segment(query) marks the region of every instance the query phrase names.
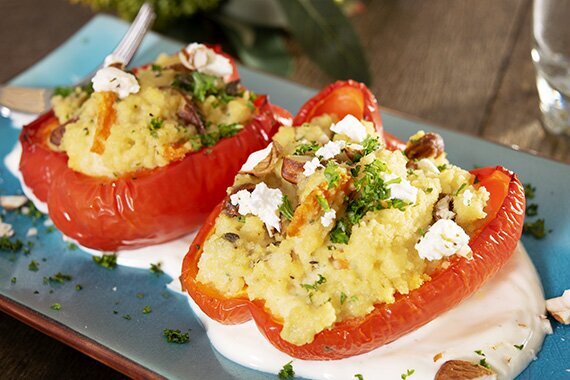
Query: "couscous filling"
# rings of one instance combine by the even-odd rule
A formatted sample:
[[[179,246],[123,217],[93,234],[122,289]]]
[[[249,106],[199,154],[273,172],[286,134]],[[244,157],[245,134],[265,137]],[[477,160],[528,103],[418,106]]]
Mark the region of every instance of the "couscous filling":
[[[440,136],[420,132],[412,137],[405,152],[385,150],[383,140],[368,122],[345,118],[341,122],[325,114],[299,127],[282,127],[265,153],[245,165],[230,189],[222,212],[217,219],[212,235],[205,242],[199,262],[198,281],[213,287],[228,297],[247,297],[252,300],[263,300],[268,311],[283,324],[281,338],[298,346],[311,342],[316,334],[337,322],[371,313],[376,304],[394,302],[396,294],[406,294],[430,280],[430,273],[447,263],[451,255],[470,257],[469,236],[477,221],[485,217],[484,209],[490,194],[474,183],[474,175],[447,162]]]
[[[242,88],[238,81],[227,82],[221,77],[190,69],[181,63],[180,55],[161,55],[154,64],[139,69],[132,73],[138,83],[137,92],[121,96],[109,91],[96,92],[90,87],[61,91],[51,99],[55,114],[61,126],[52,133],[49,144],[51,149],[64,152],[69,156],[69,168],[88,175],[114,178],[142,170],[166,166],[171,162],[181,159],[187,154],[216,144],[220,139],[236,135],[250,120],[254,110],[252,93]],[[107,78],[112,84],[114,78]]]

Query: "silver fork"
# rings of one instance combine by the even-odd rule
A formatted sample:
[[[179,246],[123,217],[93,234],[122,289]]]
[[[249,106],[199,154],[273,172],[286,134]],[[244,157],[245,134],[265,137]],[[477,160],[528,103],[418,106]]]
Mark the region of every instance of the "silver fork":
[[[54,89],[49,88],[36,88],[18,87],[6,85],[0,85],[0,114],[5,117],[9,117],[11,113],[16,112],[28,114],[39,114],[45,112],[51,107],[50,102]],[[149,3],[144,3],[130,27],[122,39],[111,54],[126,66],[132,59],[139,47],[145,35],[150,28],[155,19],[156,15],[152,7]],[[89,83],[94,73],[94,71],[80,81],[74,84],[74,86],[82,86]]]

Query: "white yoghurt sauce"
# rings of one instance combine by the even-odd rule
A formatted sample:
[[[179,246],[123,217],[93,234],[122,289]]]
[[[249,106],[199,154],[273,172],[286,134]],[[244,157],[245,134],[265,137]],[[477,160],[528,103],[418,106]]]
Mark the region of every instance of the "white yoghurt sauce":
[[[397,379],[410,368],[416,370],[410,379],[433,379],[439,367],[447,360],[459,359],[477,362],[483,358],[474,352],[478,350],[484,351],[486,360],[497,374],[499,379],[513,379],[536,357],[546,334],[551,330],[549,321],[540,317],[545,314],[545,300],[539,277],[523,246],[520,242],[513,257],[497,275],[471,297],[456,307],[415,331],[393,342],[368,353],[336,361],[306,361],[293,358],[277,350],[262,336],[252,320],[240,325],[223,325],[207,317],[188,296],[190,306],[203,325],[212,344],[222,355],[239,364],[259,371],[278,373],[283,366],[291,360],[296,376],[314,379],[353,379],[355,374],[360,374],[366,379]],[[193,234],[174,241],[141,249],[117,251],[118,264],[138,268],[149,268],[150,264],[160,262],[165,273],[175,279],[169,285],[169,289],[180,292],[179,277],[183,258],[194,236]],[[47,205],[37,200],[23,182],[18,167],[22,148],[18,144],[5,160],[6,166],[20,181],[25,193],[41,211],[47,211]],[[88,253],[99,255],[103,252],[82,248]],[[434,362],[434,357],[439,354],[441,358]],[[525,345],[520,351],[515,345]]]

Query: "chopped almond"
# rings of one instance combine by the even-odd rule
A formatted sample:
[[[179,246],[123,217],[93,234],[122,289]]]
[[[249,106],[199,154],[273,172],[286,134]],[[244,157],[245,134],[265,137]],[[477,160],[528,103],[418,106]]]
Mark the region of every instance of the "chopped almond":
[[[546,308],[549,313],[559,322],[563,324],[570,324],[570,289],[565,290],[562,296],[546,300]]]

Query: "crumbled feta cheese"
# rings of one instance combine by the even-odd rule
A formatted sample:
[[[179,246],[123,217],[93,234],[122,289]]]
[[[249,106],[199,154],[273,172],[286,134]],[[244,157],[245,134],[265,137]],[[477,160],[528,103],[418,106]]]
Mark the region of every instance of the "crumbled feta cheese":
[[[565,324],[570,324],[570,289],[565,290],[562,296],[546,300],[546,308],[549,313],[559,322]]]
[[[412,186],[410,182],[404,178],[400,178],[400,181],[388,184],[387,187],[390,191],[390,195],[389,199],[399,199],[408,203],[412,204],[416,202],[418,190],[416,187]],[[387,182],[399,178],[397,175],[392,174],[388,174],[383,178]]]
[[[7,210],[12,210],[17,209],[23,206],[28,200],[28,198],[24,196],[18,195],[10,195],[8,196],[0,196],[0,206]]]
[[[323,216],[321,218],[321,224],[325,227],[329,227],[335,219],[336,217],[336,211],[333,209],[330,210],[325,212]]]
[[[233,73],[233,67],[230,60],[222,55],[218,54],[203,44],[196,43],[192,43],[180,51],[179,58],[182,64],[191,70],[197,70],[198,72],[219,77],[227,77]]]
[[[308,177],[315,173],[316,169],[324,167],[320,164],[320,160],[316,157],[311,160],[306,162],[303,166],[304,172],[303,170],[303,175]]]
[[[37,228],[33,227],[29,228],[26,234],[27,237],[30,237],[35,236],[39,233],[38,232]]]
[[[249,172],[253,171],[255,167],[258,164],[270,154],[273,147],[273,143],[270,143],[267,147],[261,150],[251,153],[239,171],[244,172]]]
[[[336,155],[340,154],[341,151],[346,145],[345,141],[339,140],[337,141],[331,141],[327,142],[324,146],[320,147],[315,153],[316,156],[322,158],[320,159],[326,160],[334,158]]]
[[[12,225],[7,223],[2,222],[1,218],[0,221],[0,237],[10,237],[14,235],[14,233]]]
[[[470,205],[473,198],[474,194],[471,190],[467,189],[462,194],[463,199],[463,203],[465,206],[469,206]]]
[[[345,135],[355,142],[360,143],[366,138],[367,132],[365,126],[354,116],[348,113],[342,120],[335,124],[330,127],[330,130],[336,133]]]
[[[457,254],[464,257],[470,258],[472,252],[469,246],[469,237],[461,227],[453,221],[448,219],[440,219],[433,224],[415,246],[415,248],[421,258],[431,261],[440,259]]]
[[[251,193],[246,190],[241,190],[230,196],[230,200],[233,205],[238,207],[239,214],[244,215],[251,214],[259,217],[265,224],[269,231],[272,228],[280,232],[280,220],[278,212],[278,208],[282,204],[283,196],[281,190],[269,188],[265,183],[260,182]]]
[[[98,70],[93,78],[92,77],[93,88],[95,92],[116,92],[121,100],[132,93],[138,93],[140,87],[136,78],[134,75],[114,67],[105,67]]]
[[[119,65],[122,67],[123,67],[125,63],[122,59],[117,56],[113,54],[110,54],[105,57],[103,66],[106,67],[117,65]]]
[[[47,227],[53,226],[53,222],[49,217],[44,221],[43,225]]]
[[[20,210],[23,215],[29,215],[30,211],[30,208],[26,206],[24,207],[22,207],[21,210]]]
[[[440,172],[436,165],[431,160],[424,158],[416,162],[418,168],[425,172],[430,172],[435,174],[439,174]]]

